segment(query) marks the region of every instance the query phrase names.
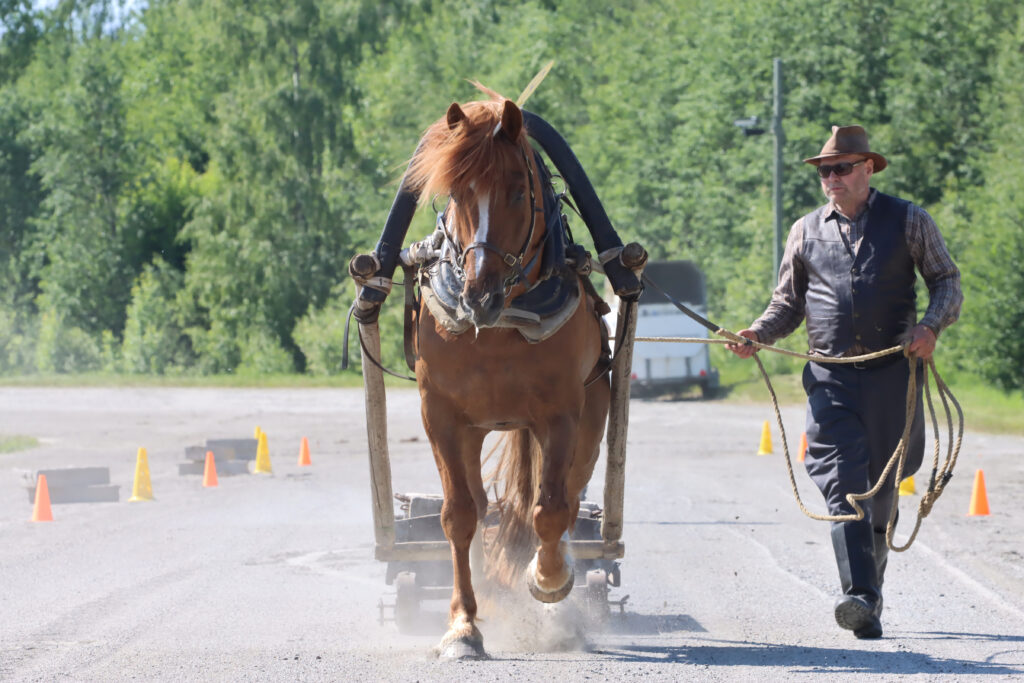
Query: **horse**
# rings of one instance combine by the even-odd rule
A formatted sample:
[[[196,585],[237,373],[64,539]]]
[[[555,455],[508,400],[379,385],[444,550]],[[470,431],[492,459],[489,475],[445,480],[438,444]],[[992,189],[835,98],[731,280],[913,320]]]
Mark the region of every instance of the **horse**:
[[[469,329],[459,335],[446,328],[423,301],[417,306],[415,374],[421,399],[422,420],[443,486],[442,526],[452,552],[453,586],[447,630],[436,651],[444,659],[487,657],[477,624],[477,600],[471,576],[470,547],[489,509],[481,461],[483,441],[492,430],[506,432],[497,470],[503,485],[500,531],[488,558],[493,563],[516,564],[520,555],[511,545],[517,537],[530,539],[528,567],[520,568],[530,593],[542,603],[564,600],[574,585],[574,567],[568,535],[575,523],[581,495],[594,470],[609,408],[609,380],[600,363],[608,339],[602,334],[599,304],[576,272],[568,273],[580,303],[555,334],[531,344],[515,329],[499,324],[503,313],[538,282],[540,268],[531,268],[548,235],[542,211],[541,171],[524,127],[522,110],[513,102],[477,84],[491,99],[451,105],[446,114],[427,128],[409,164],[404,181],[422,198],[447,195],[449,202],[439,219],[452,263],[465,279],[458,297],[458,315]]]

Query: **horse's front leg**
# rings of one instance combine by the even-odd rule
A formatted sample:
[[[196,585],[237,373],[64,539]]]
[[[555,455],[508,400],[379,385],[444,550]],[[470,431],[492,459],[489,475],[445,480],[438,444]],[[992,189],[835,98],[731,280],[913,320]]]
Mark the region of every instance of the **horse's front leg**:
[[[539,430],[538,438],[543,452],[543,463],[540,486],[540,495],[533,514],[533,525],[540,542],[538,550],[527,571],[527,583],[531,593],[537,600],[548,603],[559,602],[569,594],[574,582],[574,561],[570,553],[568,532],[575,506],[570,504],[568,492],[568,476],[575,448],[578,425],[576,420],[568,416],[562,416],[551,421]]]
[[[480,473],[480,452],[485,432],[461,423],[454,411],[447,410],[442,399],[423,400],[423,417],[442,482],[444,498],[441,514],[442,527],[451,547],[453,570],[453,592],[450,605],[449,628],[437,648],[437,656],[446,659],[486,658],[482,635],[475,624],[477,605],[471,579],[470,560],[470,547],[481,516],[480,509],[486,505]]]

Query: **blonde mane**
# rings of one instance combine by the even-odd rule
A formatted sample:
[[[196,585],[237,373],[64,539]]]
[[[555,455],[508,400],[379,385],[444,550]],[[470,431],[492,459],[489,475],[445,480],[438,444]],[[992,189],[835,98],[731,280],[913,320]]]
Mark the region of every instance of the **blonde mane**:
[[[505,178],[510,168],[521,168],[521,148],[526,142],[525,127],[520,133],[514,145],[507,144],[508,138],[494,133],[502,115],[502,109],[506,98],[478,83],[473,84],[484,93],[490,96],[490,100],[474,101],[460,105],[466,118],[453,128],[448,127],[447,117],[443,116],[427,128],[406,173],[404,181],[408,188],[419,192],[421,203],[436,195],[458,195],[468,192],[471,182],[477,191],[486,191],[495,186]]]

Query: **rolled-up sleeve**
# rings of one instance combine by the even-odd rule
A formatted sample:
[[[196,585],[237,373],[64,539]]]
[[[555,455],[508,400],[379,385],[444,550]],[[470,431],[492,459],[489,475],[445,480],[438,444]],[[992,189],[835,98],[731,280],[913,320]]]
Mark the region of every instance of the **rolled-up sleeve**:
[[[805,317],[805,297],[807,289],[807,273],[801,258],[803,238],[803,219],[801,218],[791,227],[780,266],[778,284],[765,311],[750,327],[758,336],[761,343],[770,344],[790,334],[800,326]]]

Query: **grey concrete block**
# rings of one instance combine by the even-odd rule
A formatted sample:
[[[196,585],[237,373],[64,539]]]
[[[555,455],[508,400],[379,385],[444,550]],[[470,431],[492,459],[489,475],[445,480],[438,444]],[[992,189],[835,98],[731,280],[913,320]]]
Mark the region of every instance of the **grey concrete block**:
[[[56,488],[70,488],[110,484],[109,467],[79,467],[77,468],[66,468],[38,470],[32,478],[31,485],[35,486],[39,473],[46,476],[48,487],[52,490]]]
[[[53,486],[49,484],[49,475],[47,475],[47,486],[51,504],[111,502],[119,502],[119,485],[100,485],[79,487],[75,486]],[[36,487],[27,487],[30,504],[35,504]]]
[[[233,438],[226,438],[224,439],[208,439],[206,442],[206,450],[213,451],[218,462],[226,460],[256,460],[258,441],[254,438],[245,438],[241,439]]]
[[[248,461],[240,460],[217,461],[215,456],[217,473],[218,477],[225,476],[233,476],[245,474],[249,474]],[[203,475],[205,467],[205,462],[199,462],[192,461],[185,463],[179,463],[178,468],[178,472],[180,476],[191,475]]]
[[[202,464],[205,460],[205,456],[207,449],[203,446],[189,446],[185,447],[185,458],[192,461],[198,461]]]

